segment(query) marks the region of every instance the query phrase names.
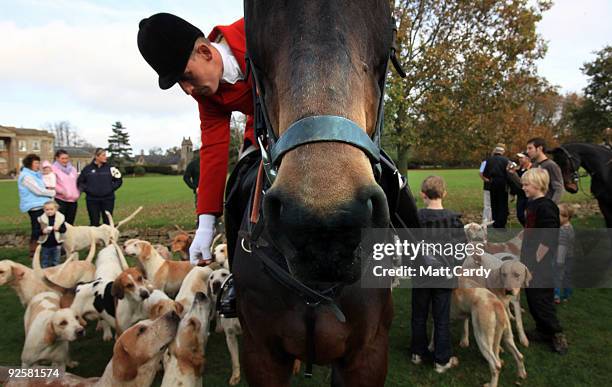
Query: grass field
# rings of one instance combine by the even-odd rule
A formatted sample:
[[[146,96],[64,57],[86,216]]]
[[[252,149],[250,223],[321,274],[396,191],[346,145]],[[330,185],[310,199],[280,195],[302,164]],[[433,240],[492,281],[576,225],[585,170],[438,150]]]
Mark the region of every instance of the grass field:
[[[175,223],[187,228],[192,227],[195,218],[192,191],[186,187],[180,176],[160,176],[132,177],[125,178],[123,185],[117,192],[114,216],[115,220],[122,220],[141,205],[145,208],[137,217],[128,224],[127,228],[149,228],[172,227]],[[478,176],[478,171],[470,169],[456,169],[452,170],[415,170],[408,173],[410,185],[419,205],[423,205],[417,194],[423,179],[432,174],[440,175],[447,181],[449,194],[445,202],[446,207],[465,214],[469,218],[480,217],[482,206],[482,183]],[[0,232],[29,232],[29,219],[27,215],[20,213],[16,182],[12,181],[0,183]],[[562,200],[591,206],[595,202],[582,193],[574,195],[566,193]],[[88,221],[84,197],[80,198],[76,224],[87,225]],[[518,224],[515,217],[511,215],[509,219],[512,226]],[[584,179],[584,186],[589,187],[588,179]],[[511,214],[515,203],[510,203]]]
[[[612,289],[578,289],[569,303],[558,306],[559,316],[570,343],[570,352],[564,357],[551,353],[545,345],[535,343],[529,348],[518,347],[525,356],[528,377],[523,386],[609,386],[612,373]],[[452,324],[454,352],[460,358],[460,366],[443,375],[435,374],[431,362],[417,367],[409,362],[410,324],[410,290],[399,289],[393,292],[395,313],[390,339],[389,368],[386,386],[472,386],[481,385],[489,380],[488,367],[472,340],[472,346],[466,350],[456,345],[460,336],[460,321]],[[127,178],[117,195],[116,219],[121,219],[140,205],[146,209],[131,223],[131,227],[155,227],[170,226],[176,223],[189,227],[193,218],[193,198],[191,192],[177,176],[153,176],[140,178]],[[468,214],[477,214],[481,210],[482,188],[476,170],[444,170],[440,171],[410,171],[410,184],[416,192],[421,180],[431,174],[441,175],[448,181],[449,191],[446,207]],[[23,309],[12,289],[5,286],[0,289],[0,365],[19,365],[24,336],[23,329]],[[86,337],[71,345],[72,357],[81,363],[73,372],[83,376],[101,375],[112,353],[112,344],[101,341],[101,334],[93,330],[91,323]],[[225,386],[231,372],[230,362],[223,335],[212,333],[207,349],[207,359],[204,382],[208,386]],[[15,182],[0,183],[0,233],[17,230],[24,232],[28,230],[27,216],[18,212]],[[294,379],[293,386],[316,386],[329,385],[329,369],[315,366],[315,377],[310,380],[299,377]],[[500,379],[500,386],[510,386],[516,381],[514,360],[507,353],[502,355],[505,362]],[[26,250],[1,248],[0,259],[10,259],[29,264]],[[602,225],[601,215],[590,215],[578,220],[579,225]],[[593,206],[585,195],[566,195],[565,200],[580,203],[586,207]],[[80,203],[78,224],[86,224],[86,212],[84,203]],[[525,324],[528,331],[535,325],[527,312]]]

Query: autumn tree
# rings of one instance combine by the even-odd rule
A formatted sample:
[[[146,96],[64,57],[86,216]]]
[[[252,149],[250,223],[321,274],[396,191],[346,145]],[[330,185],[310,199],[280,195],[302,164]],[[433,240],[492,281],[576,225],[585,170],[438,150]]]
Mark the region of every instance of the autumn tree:
[[[392,0],[398,28],[397,41],[400,61],[408,76],[403,79],[395,74],[390,75],[385,116],[385,132],[383,143],[396,159],[400,171],[405,172],[410,154],[449,164],[459,163],[467,159],[475,159],[495,143],[512,141],[511,123],[507,122],[512,112],[523,105],[544,82],[536,76],[535,61],[545,54],[545,44],[536,33],[536,24],[541,18],[541,14],[551,6],[548,1],[531,2],[527,0],[493,0],[476,2],[456,0]]]

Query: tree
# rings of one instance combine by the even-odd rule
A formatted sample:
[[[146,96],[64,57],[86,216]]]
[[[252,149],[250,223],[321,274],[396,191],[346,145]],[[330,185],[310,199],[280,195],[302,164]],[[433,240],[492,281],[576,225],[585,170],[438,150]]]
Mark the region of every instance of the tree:
[[[161,156],[165,153],[164,152],[161,147],[156,146],[149,149],[148,154],[151,155]]]
[[[109,137],[107,151],[108,151],[111,163],[117,163],[121,166],[127,161],[131,161],[131,155],[132,149],[129,142],[129,135],[127,132],[127,128],[123,127],[121,122],[117,121],[112,126],[112,133]]]
[[[580,107],[574,110],[572,117],[573,119],[573,135],[577,141],[590,142],[600,142],[604,135],[605,128],[612,127],[612,46],[606,46],[596,54],[596,58],[591,62],[585,63],[581,70],[589,77],[589,82],[584,91],[584,100]]]
[[[228,168],[231,173],[238,160],[239,151],[243,143],[244,133],[245,128],[246,124],[246,116],[242,114],[233,114],[231,118],[230,125],[230,138],[229,157]]]
[[[424,159],[447,163],[459,163],[467,159],[476,160],[495,143],[512,141],[512,125],[508,120],[512,111],[522,106],[545,82],[536,76],[535,61],[543,56],[546,46],[536,33],[536,24],[541,18],[541,13],[550,7],[550,1],[538,1],[535,6],[528,6],[529,0],[493,0],[476,2],[457,0],[392,0],[393,12],[398,24],[397,42],[399,59],[408,76],[403,79],[394,73],[389,77],[385,115],[386,133],[383,138],[383,145],[391,150],[401,172],[406,173],[409,152]]]
[[[78,134],[76,129],[73,127],[69,121],[57,121],[59,122],[45,124],[44,126],[47,130],[55,135],[54,144],[54,148],[69,147],[73,146],[78,147],[93,147],[88,141],[84,139]]]

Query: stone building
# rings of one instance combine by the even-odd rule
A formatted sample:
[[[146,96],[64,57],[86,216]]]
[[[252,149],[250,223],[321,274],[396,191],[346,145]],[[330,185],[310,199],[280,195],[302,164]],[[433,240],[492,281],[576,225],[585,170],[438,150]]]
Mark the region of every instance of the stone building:
[[[54,134],[43,130],[9,127],[0,125],[0,176],[9,176],[18,173],[22,165],[22,159],[28,154],[33,153],[39,155],[42,160],[52,161],[54,154]]]
[[[187,166],[193,157],[193,144],[189,136],[187,139],[183,138],[181,145],[181,150],[180,159],[178,167],[178,171],[185,171]]]

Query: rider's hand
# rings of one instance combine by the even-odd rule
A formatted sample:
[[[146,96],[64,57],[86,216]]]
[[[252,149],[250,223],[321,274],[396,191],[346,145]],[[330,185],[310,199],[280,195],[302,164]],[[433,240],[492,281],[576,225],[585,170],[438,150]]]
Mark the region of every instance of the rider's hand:
[[[196,232],[192,243],[189,249],[190,261],[194,266],[201,260],[212,260],[211,250],[210,250],[215,228],[215,216],[208,214],[201,214],[199,217],[199,226]]]

